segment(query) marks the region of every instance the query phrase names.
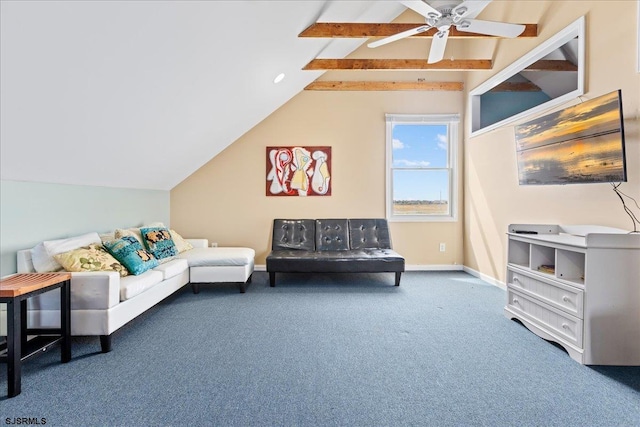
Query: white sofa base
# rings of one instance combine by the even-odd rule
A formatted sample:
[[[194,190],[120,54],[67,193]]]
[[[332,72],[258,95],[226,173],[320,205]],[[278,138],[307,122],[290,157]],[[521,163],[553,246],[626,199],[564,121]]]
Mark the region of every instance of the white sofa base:
[[[170,261],[153,270],[162,272],[164,277],[170,276],[130,297],[121,295],[121,279],[116,272],[94,272],[72,273],[71,286],[71,335],[76,336],[99,336],[103,353],[111,350],[111,335],[124,325],[192,281],[195,294],[199,283],[208,283],[231,282],[240,283],[240,291],[244,292],[253,272],[255,251],[248,248],[229,248],[229,258],[221,256],[226,251],[222,248],[207,248],[207,239],[189,240],[197,250],[198,258],[194,265],[183,260]],[[58,289],[29,299],[27,318],[29,327],[41,329],[59,327],[60,322]],[[17,253],[19,273],[34,272],[30,250],[22,250]],[[4,304],[0,304],[0,335],[6,335],[6,311]]]
[[[253,264],[242,266],[223,266],[201,267],[190,267],[190,281],[192,285],[194,293],[199,293],[199,284],[210,283],[223,283],[227,282],[234,283],[239,283],[240,293],[245,293],[246,289],[246,284],[251,283],[251,278],[253,271]]]
[[[144,298],[134,298],[123,301],[111,308],[99,310],[81,309],[71,310],[71,336],[104,335],[109,335],[123,326],[128,322],[146,311],[189,283],[189,271],[186,270],[179,275],[166,280],[152,287],[144,292]],[[52,328],[59,327],[60,321],[60,315],[59,310],[28,310],[28,325],[33,328]]]

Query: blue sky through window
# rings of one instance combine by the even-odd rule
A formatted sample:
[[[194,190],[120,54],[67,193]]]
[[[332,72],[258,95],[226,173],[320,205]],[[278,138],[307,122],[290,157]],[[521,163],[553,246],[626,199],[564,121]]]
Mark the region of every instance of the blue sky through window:
[[[449,175],[447,170],[448,164],[448,148],[447,125],[439,124],[394,124],[392,131],[393,147],[392,153],[393,181],[393,200],[449,200]]]

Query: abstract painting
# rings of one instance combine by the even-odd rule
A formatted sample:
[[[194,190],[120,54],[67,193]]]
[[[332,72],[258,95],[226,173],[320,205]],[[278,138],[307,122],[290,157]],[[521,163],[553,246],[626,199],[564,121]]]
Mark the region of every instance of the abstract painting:
[[[288,147],[266,147],[266,196],[331,196],[331,146],[290,146]]]

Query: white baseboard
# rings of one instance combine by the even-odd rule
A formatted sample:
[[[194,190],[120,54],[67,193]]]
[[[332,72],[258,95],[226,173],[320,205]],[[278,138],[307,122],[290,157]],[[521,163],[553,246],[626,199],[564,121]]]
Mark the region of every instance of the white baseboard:
[[[463,265],[452,264],[454,265],[405,265],[405,271],[463,271]]]
[[[502,289],[506,291],[506,285],[502,282],[492,277],[485,274],[479,272],[469,267],[465,266],[462,270],[486,282]]]

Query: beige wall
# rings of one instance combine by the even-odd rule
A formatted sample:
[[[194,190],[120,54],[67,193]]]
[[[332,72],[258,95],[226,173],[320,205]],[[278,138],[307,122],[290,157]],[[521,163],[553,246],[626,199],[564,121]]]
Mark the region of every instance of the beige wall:
[[[508,125],[495,131],[473,138],[464,137],[465,163],[464,265],[504,283],[506,239],[505,234],[509,223],[595,224],[630,229],[632,224],[609,184],[592,184],[557,186],[518,186],[513,125]],[[636,66],[637,44],[637,3],[633,1],[550,1],[544,2],[528,1],[519,3],[507,17],[515,22],[538,22],[539,38],[532,40],[507,41],[510,49],[496,58],[493,72],[469,74],[466,87],[472,89],[581,16],[586,15],[586,85],[584,101],[618,89],[622,90],[626,137],[628,181],[619,188],[640,202],[640,78]],[[487,8],[487,12],[496,11],[493,16],[482,16],[486,19],[502,19],[506,16],[495,9]],[[558,108],[563,108],[580,102],[576,100]],[[637,216],[639,211],[634,207]]]
[[[384,185],[385,113],[464,113],[466,98],[461,92],[302,92],[171,191],[171,225],[187,237],[206,237],[223,245],[240,245],[256,248],[256,264],[264,264],[269,248],[272,219],[280,217],[383,217],[385,213]],[[409,265],[460,264],[503,282],[507,224],[520,222],[573,224],[588,223],[628,228],[632,225],[608,184],[533,187],[518,187],[512,125],[471,139],[465,136],[466,122],[459,133],[464,141],[464,163],[463,207],[457,223],[391,223],[394,247],[405,256]],[[621,189],[640,201],[640,156],[639,127],[640,74],[636,73],[636,1],[548,1],[494,2],[483,12],[482,18],[526,23],[538,22],[540,36],[534,39],[450,41],[446,55],[461,58],[494,58],[494,70],[490,72],[476,71],[467,73],[466,88],[474,88],[582,15],[587,15],[587,74],[585,100],[620,88],[623,92],[629,181]],[[333,188],[331,197],[287,198],[265,197],[266,145],[332,145],[333,165]],[[324,80],[352,79],[383,80],[425,78],[429,80],[460,81],[461,73],[365,72],[325,73]],[[361,47],[351,57],[425,57],[430,42],[423,40],[407,40],[374,50]],[[398,21],[420,22],[410,12],[400,17]],[[438,252],[439,242],[447,243],[447,253]]]
[[[222,245],[241,245],[256,249],[256,264],[263,264],[269,251],[272,220],[278,218],[385,217],[385,113],[457,113],[462,111],[463,92],[433,93],[385,92],[302,92],[171,191],[171,225],[186,236],[203,236]],[[266,164],[266,146],[327,145],[332,146],[332,195],[327,197],[266,197],[265,192]],[[394,248],[405,256],[407,264],[462,264],[462,220],[455,223],[392,223],[391,230]],[[446,243],[447,251],[441,254],[437,248],[440,242]]]

